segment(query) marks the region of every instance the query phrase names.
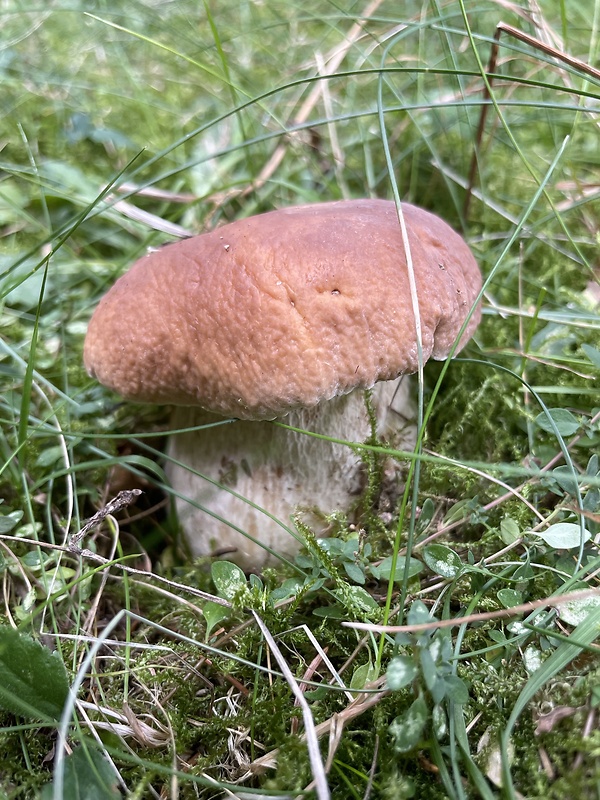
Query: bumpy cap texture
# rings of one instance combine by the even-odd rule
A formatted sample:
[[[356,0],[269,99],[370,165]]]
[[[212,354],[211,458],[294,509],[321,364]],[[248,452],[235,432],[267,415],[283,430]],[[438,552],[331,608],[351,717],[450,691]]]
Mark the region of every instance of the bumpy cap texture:
[[[330,398],[418,369],[418,349],[404,243],[394,202],[371,199],[335,202],[286,208],[230,223],[211,232],[169,245],[140,259],[107,293],[91,318],[84,349],[84,362],[90,374],[125,398],[137,401],[199,406],[221,415],[249,419],[273,419],[299,407],[310,407]],[[408,204],[403,205],[419,303],[423,360],[446,358],[481,287],[481,272],[465,241],[437,216]],[[480,319],[476,308],[459,345],[470,339]]]

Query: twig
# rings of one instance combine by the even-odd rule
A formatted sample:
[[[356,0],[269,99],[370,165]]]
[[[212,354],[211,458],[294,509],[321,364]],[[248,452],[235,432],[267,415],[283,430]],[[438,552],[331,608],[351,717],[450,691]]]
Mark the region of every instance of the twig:
[[[0,540],[7,540],[21,544],[28,544],[33,546],[66,553],[83,558],[101,565],[110,566],[118,566],[119,570],[146,579],[152,579],[173,589],[177,589],[202,599],[210,601],[228,608],[232,608],[232,604],[226,600],[188,585],[179,583],[168,579],[155,573],[133,568],[119,562],[107,559],[88,549],[83,549],[73,544],[63,546],[22,537],[17,537],[7,534],[0,534]]]
[[[349,701],[352,701],[354,698],[353,694],[347,690],[344,682],[341,677],[341,672],[338,672],[329,658],[327,654],[327,648],[322,648],[320,644],[306,623],[301,625],[297,626],[296,630],[302,630],[305,634],[321,658],[323,662],[330,672],[333,677],[333,680],[343,689]]]
[[[594,597],[600,597],[600,588],[573,592],[562,595],[558,595],[494,611],[438,620],[420,624],[395,626],[356,622],[342,622],[342,626],[363,630],[367,630],[374,633],[397,633],[404,632],[413,633],[442,628],[448,628],[469,623],[478,623],[493,619],[506,618],[548,606],[555,607],[569,602],[588,599]]]
[[[144,210],[125,200],[116,200],[114,194],[108,194],[106,198],[106,203],[111,203],[113,208],[124,216],[136,222],[138,222],[154,230],[182,239],[188,238],[193,235],[191,231],[177,224]]]
[[[121,509],[134,503],[136,498],[142,494],[142,490],[138,489],[120,491],[116,497],[111,500],[84,523],[80,530],[71,536],[69,542],[69,550],[74,546],[77,547],[83,538],[94,528],[101,524],[107,516],[113,515]]]
[[[600,81],[600,70],[581,60],[568,54],[549,44],[543,42],[537,38],[527,34],[516,28],[503,22],[499,22],[497,26],[497,33],[498,39],[501,32],[504,32],[522,41],[531,46],[577,70],[579,70]]]

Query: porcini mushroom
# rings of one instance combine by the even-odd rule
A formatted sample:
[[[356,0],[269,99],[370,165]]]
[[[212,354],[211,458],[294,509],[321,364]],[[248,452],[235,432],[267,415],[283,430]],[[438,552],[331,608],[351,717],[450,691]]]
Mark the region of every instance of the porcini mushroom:
[[[237,421],[172,437],[168,456],[183,465],[168,468],[175,493],[194,500],[194,506],[178,500],[180,520],[194,554],[206,554],[217,548],[234,548],[233,558],[247,568],[264,565],[269,548],[287,556],[299,548],[293,536],[260,508],[287,525],[296,508],[316,508],[323,514],[349,508],[355,498],[361,460],[353,449],[274,426],[270,419],[346,441],[364,441],[371,432],[363,392],[372,388],[379,433],[398,447],[414,438],[414,424],[406,425],[412,414],[403,376],[418,370],[417,334],[409,284],[406,249],[394,202],[366,199],[286,208],[241,220],[149,253],[118,280],[100,303],[90,322],[83,357],[90,374],[129,400],[177,405],[174,426],[185,427],[231,418]],[[413,205],[402,204],[419,305],[422,358],[446,359],[482,285],[479,267],[464,240],[438,217]],[[476,308],[459,342],[459,349],[472,336],[480,317]]]

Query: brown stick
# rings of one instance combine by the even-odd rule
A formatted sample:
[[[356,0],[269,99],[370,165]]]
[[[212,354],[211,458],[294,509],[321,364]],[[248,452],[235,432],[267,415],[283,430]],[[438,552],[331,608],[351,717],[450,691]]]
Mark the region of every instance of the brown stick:
[[[132,504],[138,496],[142,494],[142,490],[138,489],[121,491],[111,500],[88,520],[84,524],[79,531],[70,538],[70,545],[77,547],[79,543],[87,534],[91,530],[101,524],[106,517],[115,513],[125,507]]]
[[[545,607],[556,607],[569,602],[578,601],[600,596],[600,588],[581,590],[560,595],[553,596],[499,610],[456,617],[412,625],[395,626],[356,622],[342,622],[342,626],[363,630],[367,630],[374,633],[413,633],[436,629],[453,627],[471,623],[477,623],[500,618],[507,618]]]

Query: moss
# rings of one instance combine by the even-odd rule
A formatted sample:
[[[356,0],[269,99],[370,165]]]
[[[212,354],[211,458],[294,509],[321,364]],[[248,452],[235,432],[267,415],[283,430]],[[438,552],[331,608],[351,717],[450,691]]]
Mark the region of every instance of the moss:
[[[507,390],[506,375],[491,370],[486,366],[455,362],[445,376],[427,432],[427,446],[442,455],[460,460],[496,463],[521,461],[527,451],[528,442],[524,428],[525,418],[513,402],[514,392]],[[468,490],[468,484],[475,479],[463,471],[452,470],[439,465],[424,468],[424,480],[431,473],[441,485],[435,487],[438,494],[445,494],[444,485],[451,486],[458,481]],[[435,365],[427,371],[429,386],[434,385],[439,368]]]
[[[22,720],[16,720],[9,715],[0,712],[0,790],[11,800],[25,800],[36,795],[42,785],[49,780],[50,768],[44,764],[52,764],[48,760],[54,749],[54,734],[35,727],[18,730]]]
[[[297,737],[287,737],[283,742],[278,755],[276,775],[270,774],[263,785],[265,789],[296,792],[302,791],[311,781],[311,768],[306,745]]]

